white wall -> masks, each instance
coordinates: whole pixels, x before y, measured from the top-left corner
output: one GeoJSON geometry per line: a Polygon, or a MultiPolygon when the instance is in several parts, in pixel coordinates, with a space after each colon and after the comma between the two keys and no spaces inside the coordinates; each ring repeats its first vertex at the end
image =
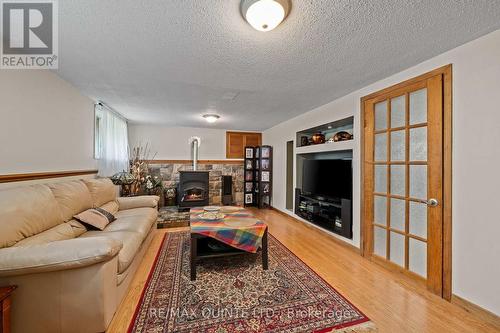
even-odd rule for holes
{"type": "Polygon", "coordinates": [[[359,130],[360,98],[371,93],[448,64],[453,63],[453,244],[453,274],[452,283],[453,293],[497,314],[500,314],[500,244],[498,238],[500,234],[500,215],[498,211],[500,195],[500,178],[498,174],[500,162],[500,109],[498,105],[498,98],[500,91],[500,30],[447,52],[411,68],[368,86],[272,128],[263,133],[263,142],[274,146],[275,168],[273,206],[286,212],[285,206],[285,174],[275,171],[286,170],[286,141],[293,139],[296,131],[348,116],[355,115],[354,170],[354,230],[355,236],[352,244],[359,246],[360,213],[360,151],[359,130]]]}
{"type": "Polygon", "coordinates": [[[93,158],[93,149],[94,117],[93,101],[79,93],[75,88],[52,72],[41,70],[0,70],[0,174],[6,174],[73,170],[96,169],[96,162],[93,158]]]}
{"type": "Polygon", "coordinates": [[[189,143],[189,139],[193,136],[197,136],[201,138],[201,145],[199,151],[199,158],[205,160],[219,160],[226,159],[226,130],[222,129],[199,128],[187,127],[174,127],[149,125],[129,124],[129,144],[131,148],[142,143],[143,147],[147,142],[151,145],[153,153],[157,152],[156,159],[185,160],[190,160],[191,149],[189,143]]]}

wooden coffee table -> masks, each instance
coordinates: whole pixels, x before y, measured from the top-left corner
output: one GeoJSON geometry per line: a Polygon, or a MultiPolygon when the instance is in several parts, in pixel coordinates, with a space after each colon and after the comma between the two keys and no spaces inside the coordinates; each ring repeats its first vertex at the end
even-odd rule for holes
{"type": "MultiPolygon", "coordinates": [[[[247,255],[254,252],[250,252],[227,245],[215,238],[209,236],[194,232],[191,229],[191,239],[190,243],[191,249],[190,254],[190,275],[191,281],[196,280],[196,265],[200,260],[242,255],[247,255]],[[219,244],[226,245],[224,250],[218,251],[214,251],[209,248],[208,244],[209,240],[213,244],[219,244]]],[[[259,228],[266,228],[262,236],[260,254],[262,258],[262,266],[264,270],[268,270],[268,227],[260,221],[259,228]]],[[[213,228],[220,228],[220,231],[233,231],[239,227],[227,226],[222,225],[213,228]]]]}

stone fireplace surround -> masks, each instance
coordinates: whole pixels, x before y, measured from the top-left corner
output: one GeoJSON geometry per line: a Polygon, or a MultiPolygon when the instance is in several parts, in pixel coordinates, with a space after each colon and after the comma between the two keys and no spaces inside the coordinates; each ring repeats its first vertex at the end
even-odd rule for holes
{"type": "MultiPolygon", "coordinates": [[[[244,196],[243,179],[244,170],[243,161],[231,161],[225,162],[221,160],[208,162],[200,161],[198,165],[198,171],[209,171],[209,205],[222,205],[222,175],[231,175],[233,183],[233,201],[235,205],[243,205],[244,196]]],[[[165,189],[172,188],[177,188],[180,177],[179,171],[193,171],[192,161],[152,161],[149,165],[150,174],[161,178],[165,189]]]]}

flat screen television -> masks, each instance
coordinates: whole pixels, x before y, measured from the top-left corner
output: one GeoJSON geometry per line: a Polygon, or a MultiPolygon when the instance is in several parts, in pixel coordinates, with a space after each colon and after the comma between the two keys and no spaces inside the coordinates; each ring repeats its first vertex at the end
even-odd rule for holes
{"type": "Polygon", "coordinates": [[[323,197],[329,199],[352,199],[352,160],[330,160],[304,160],[303,164],[302,187],[302,192],[315,197],[323,197]]]}

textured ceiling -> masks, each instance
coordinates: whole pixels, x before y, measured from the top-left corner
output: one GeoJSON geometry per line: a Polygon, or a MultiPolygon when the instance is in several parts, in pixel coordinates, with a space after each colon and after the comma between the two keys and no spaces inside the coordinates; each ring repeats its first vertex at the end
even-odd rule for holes
{"type": "Polygon", "coordinates": [[[348,93],[487,33],[500,28],[500,1],[496,0],[377,0],[292,0],[292,10],[285,22],[272,32],[262,33],[254,30],[240,17],[238,0],[60,0],[59,4],[60,16],[60,69],[56,72],[95,100],[102,100],[134,122],[165,124],[175,126],[202,126],[234,129],[261,130],[322,105],[348,93]],[[215,126],[205,123],[200,115],[212,109],[223,117],[215,126]]]}

